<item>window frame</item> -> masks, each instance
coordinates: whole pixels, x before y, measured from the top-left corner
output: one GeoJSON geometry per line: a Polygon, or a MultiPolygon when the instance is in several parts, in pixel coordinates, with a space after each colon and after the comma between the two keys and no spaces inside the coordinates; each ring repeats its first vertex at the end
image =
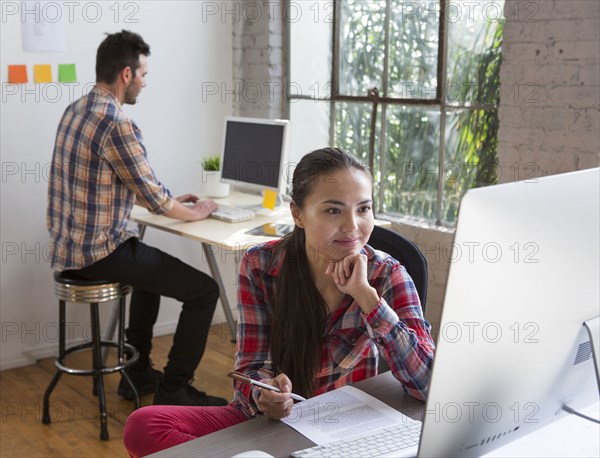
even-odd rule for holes
{"type": "MultiPolygon", "coordinates": [[[[438,29],[437,84],[435,98],[416,98],[391,97],[387,94],[390,39],[391,5],[393,0],[386,0],[384,28],[384,66],[381,83],[383,90],[383,94],[370,90],[368,96],[340,94],[339,89],[340,41],[340,9],[342,0],[331,0],[333,4],[331,78],[331,94],[326,97],[316,97],[308,95],[287,93],[287,112],[290,112],[289,105],[292,100],[306,100],[330,102],[330,129],[329,133],[330,141],[335,145],[336,102],[349,102],[371,104],[372,110],[371,119],[370,144],[368,155],[368,166],[374,171],[375,150],[374,141],[378,106],[381,105],[381,112],[379,132],[380,138],[379,150],[381,151],[379,165],[380,174],[379,195],[374,198],[377,213],[382,214],[383,208],[386,171],[385,162],[385,136],[387,108],[395,105],[437,108],[440,114],[438,148],[437,192],[436,197],[435,225],[439,227],[451,227],[442,222],[442,206],[444,190],[444,170],[446,130],[446,117],[449,111],[468,110],[497,110],[500,103],[447,102],[444,89],[447,85],[448,40],[449,28],[446,11],[453,0],[439,0],[438,21],[439,25],[438,29]]],[[[289,32],[286,38],[289,52],[287,62],[287,80],[290,81],[290,65],[289,54],[292,50],[289,32]]],[[[405,218],[420,219],[414,216],[393,212],[387,212],[384,214],[405,218]]],[[[291,24],[288,16],[285,26],[289,31],[291,24]]]]}

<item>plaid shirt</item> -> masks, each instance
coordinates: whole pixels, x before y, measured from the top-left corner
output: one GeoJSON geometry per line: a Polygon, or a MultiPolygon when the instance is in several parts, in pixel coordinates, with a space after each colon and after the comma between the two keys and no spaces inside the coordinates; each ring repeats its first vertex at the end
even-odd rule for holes
{"type": "MultiPolygon", "coordinates": [[[[390,256],[367,245],[363,251],[368,257],[368,283],[376,289],[381,300],[367,316],[351,296],[347,295],[338,309],[328,316],[325,328],[320,367],[318,371],[315,395],[377,375],[378,353],[382,352],[395,377],[409,394],[419,399],[425,399],[430,379],[435,346],[430,333],[431,326],[423,317],[420,301],[413,282],[403,266],[390,256]]],[[[276,376],[272,369],[269,342],[270,325],[269,312],[274,295],[274,287],[284,256],[277,248],[278,240],[251,248],[241,260],[238,290],[238,302],[239,320],[235,369],[256,380],[269,380],[276,376]]],[[[256,387],[235,381],[234,405],[251,418],[259,412],[257,406],[260,393],[256,387]]]]}
{"type": "Polygon", "coordinates": [[[60,122],[57,133],[48,190],[47,224],[51,240],[51,265],[55,270],[78,269],[88,266],[112,253],[119,244],[138,234],[127,227],[134,201],[156,214],[165,213],[173,207],[173,199],[170,193],[157,179],[149,164],[140,129],[125,115],[118,100],[110,93],[96,86],[89,93],[72,104],[67,108],[60,122]]]}

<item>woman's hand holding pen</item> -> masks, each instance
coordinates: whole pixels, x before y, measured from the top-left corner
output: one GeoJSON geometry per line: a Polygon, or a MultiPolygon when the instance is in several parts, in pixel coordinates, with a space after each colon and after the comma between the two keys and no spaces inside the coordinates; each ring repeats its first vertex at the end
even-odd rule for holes
{"type": "Polygon", "coordinates": [[[290,395],[292,391],[292,384],[289,378],[285,374],[281,374],[268,382],[264,382],[278,388],[283,392],[279,393],[271,390],[261,389],[261,393],[259,398],[258,405],[259,409],[269,418],[275,420],[279,420],[290,415],[294,402],[290,395]]]}
{"type": "Polygon", "coordinates": [[[325,273],[331,275],[336,285],[340,292],[351,295],[361,308],[366,315],[376,306],[379,301],[379,297],[375,289],[369,285],[367,277],[367,256],[361,253],[349,255],[338,261],[331,262],[327,267],[325,273]]]}

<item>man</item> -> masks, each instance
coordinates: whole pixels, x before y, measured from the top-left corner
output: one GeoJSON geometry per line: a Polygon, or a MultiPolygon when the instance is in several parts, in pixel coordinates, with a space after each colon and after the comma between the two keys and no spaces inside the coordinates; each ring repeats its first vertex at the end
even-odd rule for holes
{"type": "MultiPolygon", "coordinates": [[[[52,241],[51,266],[58,271],[69,270],[82,277],[125,283],[133,286],[127,340],[140,352],[140,359],[128,371],[140,395],[155,392],[154,403],[176,405],[226,405],[226,401],[197,390],[190,385],[195,370],[203,354],[219,291],[216,283],[212,278],[171,256],[141,242],[136,232],[127,227],[134,201],[156,214],[187,221],[204,219],[218,207],[213,201],[201,201],[191,194],[175,198],[156,177],[148,162],[140,129],[122,110],[122,104],[135,104],[144,85],[150,48],[138,34],[123,30],[119,33],[108,35],[98,48],[96,64],[96,84],[92,90],[67,108],[58,126],[49,185],[47,223],[52,241]],[[150,358],[152,331],[157,318],[161,294],[184,302],[164,374],[152,368],[150,358]]],[[[133,394],[123,378],[118,388],[121,396],[133,399],[133,394]]]]}

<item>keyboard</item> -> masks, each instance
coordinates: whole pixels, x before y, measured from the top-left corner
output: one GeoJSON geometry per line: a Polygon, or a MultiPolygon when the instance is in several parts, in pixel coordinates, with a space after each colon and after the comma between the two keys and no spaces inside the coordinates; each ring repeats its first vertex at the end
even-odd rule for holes
{"type": "Polygon", "coordinates": [[[210,217],[216,219],[232,223],[240,222],[252,219],[255,215],[253,211],[251,210],[227,206],[223,205],[219,205],[219,208],[210,214],[210,217]]]}
{"type": "Polygon", "coordinates": [[[381,456],[390,457],[413,457],[417,455],[422,423],[407,417],[406,421],[400,424],[380,429],[374,430],[351,439],[346,439],[293,452],[292,456],[297,458],[330,457],[336,456],[343,457],[377,457],[381,456]]]}

